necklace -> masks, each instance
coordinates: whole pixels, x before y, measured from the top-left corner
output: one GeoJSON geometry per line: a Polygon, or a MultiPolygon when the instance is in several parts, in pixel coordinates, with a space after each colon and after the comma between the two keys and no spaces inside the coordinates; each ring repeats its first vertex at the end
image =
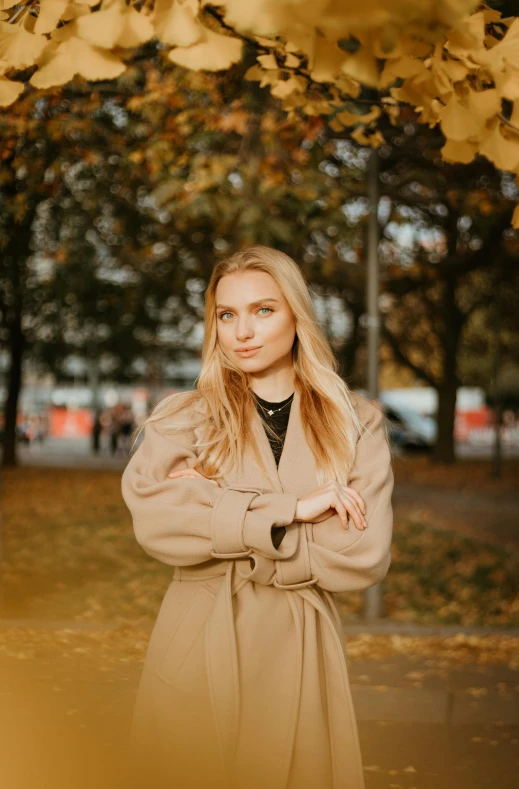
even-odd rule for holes
{"type": "Polygon", "coordinates": [[[262,409],[264,411],[270,415],[271,416],[275,413],[279,412],[280,411],[292,402],[294,396],[292,393],[292,395],[288,401],[288,402],[284,404],[284,405],[277,409],[266,409],[258,399],[258,403],[262,409]]]}

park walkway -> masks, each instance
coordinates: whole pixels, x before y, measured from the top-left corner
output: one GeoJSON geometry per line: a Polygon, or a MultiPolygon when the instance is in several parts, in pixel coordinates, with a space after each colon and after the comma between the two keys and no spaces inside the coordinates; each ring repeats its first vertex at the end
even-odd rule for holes
{"type": "MultiPolygon", "coordinates": [[[[357,655],[355,631],[370,629],[359,625],[352,628],[346,639],[350,680],[359,729],[367,789],[495,789],[515,789],[519,755],[519,639],[504,635],[515,647],[515,656],[507,662],[489,663],[476,659],[469,663],[443,657],[413,653],[387,655],[381,658],[368,658],[357,655]]],[[[142,658],[150,627],[127,629],[125,637],[141,648],[138,659],[124,647],[125,640],[103,643],[111,625],[96,633],[96,626],[74,623],[51,634],[49,624],[28,630],[14,628],[5,620],[0,623],[0,707],[10,713],[0,717],[0,738],[5,786],[11,789],[40,789],[42,769],[46,775],[45,785],[56,789],[119,789],[123,789],[122,770],[125,744],[142,665],[142,658]],[[25,645],[30,632],[32,647],[25,645]]]]}

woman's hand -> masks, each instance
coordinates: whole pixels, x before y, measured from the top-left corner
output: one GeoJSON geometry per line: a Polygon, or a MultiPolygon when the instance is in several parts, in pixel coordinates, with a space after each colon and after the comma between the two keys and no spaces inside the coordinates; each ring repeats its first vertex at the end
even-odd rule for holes
{"type": "Polygon", "coordinates": [[[185,468],[168,474],[168,478],[179,478],[183,477],[190,478],[200,478],[204,479],[218,486],[218,482],[215,480],[209,479],[201,474],[195,470],[191,468],[185,468]]]}
{"type": "Polygon", "coordinates": [[[348,530],[348,512],[351,516],[356,526],[360,531],[368,525],[364,517],[366,510],[364,502],[359,493],[352,488],[342,485],[334,481],[328,481],[318,489],[298,499],[294,520],[299,521],[317,523],[325,520],[336,511],[340,518],[342,527],[348,530]]]}

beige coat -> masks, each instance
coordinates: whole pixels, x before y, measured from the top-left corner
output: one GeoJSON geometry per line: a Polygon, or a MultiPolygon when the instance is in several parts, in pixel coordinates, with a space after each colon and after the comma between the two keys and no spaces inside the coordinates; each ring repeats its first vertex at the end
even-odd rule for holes
{"type": "Polygon", "coordinates": [[[143,769],[142,786],[188,789],[364,789],[363,769],[340,622],[332,593],[364,589],[384,579],[391,560],[393,470],[380,410],[362,395],[352,394],[358,415],[374,436],[362,433],[347,484],[360,492],[366,504],[368,527],[361,531],[352,522],[346,531],[336,514],[317,524],[293,522],[297,498],[318,488],[313,455],[304,435],[297,388],[278,469],[258,413],[254,415],[253,431],[263,457],[275,480],[274,490],[261,475],[248,452],[241,473],[233,472],[216,485],[204,479],[167,479],[168,472],[195,465],[194,434],[167,432],[167,417],[146,426],[145,437],[123,473],[122,494],[132,514],[136,538],[147,554],[175,567],[174,577],[165,595],[150,640],[135,708],[131,735],[132,753],[140,762],[131,772],[134,777],[143,769]],[[284,524],[288,530],[278,550],[272,545],[271,526],[284,524]]]}

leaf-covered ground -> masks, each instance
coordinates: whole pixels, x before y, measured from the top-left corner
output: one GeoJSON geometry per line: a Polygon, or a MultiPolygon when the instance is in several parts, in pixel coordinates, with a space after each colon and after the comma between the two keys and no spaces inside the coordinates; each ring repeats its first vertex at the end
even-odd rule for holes
{"type": "MultiPolygon", "coordinates": [[[[148,557],[135,541],[130,517],[120,495],[120,472],[42,469],[25,467],[3,474],[3,556],[0,606],[2,619],[31,618],[35,623],[3,622],[0,628],[0,696],[11,713],[0,720],[0,737],[7,755],[3,785],[31,789],[41,786],[41,776],[55,789],[126,788],[127,737],[138,684],[151,630],[174,569],[148,557]]],[[[359,634],[346,636],[350,675],[359,711],[383,698],[383,709],[398,707],[406,697],[410,721],[360,719],[359,725],[367,789],[423,789],[440,785],[448,789],[488,789],[497,782],[502,789],[512,789],[517,762],[518,727],[502,721],[502,709],[511,709],[518,692],[519,638],[504,634],[480,635],[460,633],[451,637],[359,634]],[[415,724],[414,716],[426,697],[448,692],[464,710],[483,703],[491,718],[479,725],[415,724]]],[[[386,615],[402,621],[518,625],[517,582],[519,575],[517,552],[495,543],[483,543],[455,530],[456,522],[438,515],[434,506],[407,508],[401,500],[396,512],[392,567],[384,584],[386,615]]],[[[488,481],[482,467],[444,470],[445,481],[438,470],[428,477],[424,459],[396,469],[398,477],[421,490],[483,490],[496,504],[496,516],[499,520],[499,493],[509,495],[514,481],[488,481]]],[[[361,613],[361,593],[340,597],[340,605],[346,617],[361,613]]]]}
{"type": "MultiPolygon", "coordinates": [[[[120,472],[71,469],[22,468],[3,472],[3,558],[0,602],[4,618],[26,618],[120,623],[134,626],[156,618],[160,603],[173,574],[173,568],[148,557],[135,541],[131,520],[120,494],[120,472]]],[[[416,520],[416,510],[409,518],[401,509],[395,522],[391,569],[384,583],[385,615],[397,621],[435,624],[490,625],[508,627],[519,626],[519,551],[498,544],[484,543],[436,523],[437,529],[416,520]]],[[[507,460],[504,480],[491,480],[488,463],[474,461],[459,464],[454,468],[430,467],[428,459],[396,460],[396,478],[412,484],[434,486],[440,498],[442,489],[484,492],[496,505],[496,518],[499,518],[499,493],[510,492],[515,486],[519,462],[507,460]]],[[[339,596],[339,606],[344,617],[361,615],[363,597],[361,592],[339,596]]]]}

